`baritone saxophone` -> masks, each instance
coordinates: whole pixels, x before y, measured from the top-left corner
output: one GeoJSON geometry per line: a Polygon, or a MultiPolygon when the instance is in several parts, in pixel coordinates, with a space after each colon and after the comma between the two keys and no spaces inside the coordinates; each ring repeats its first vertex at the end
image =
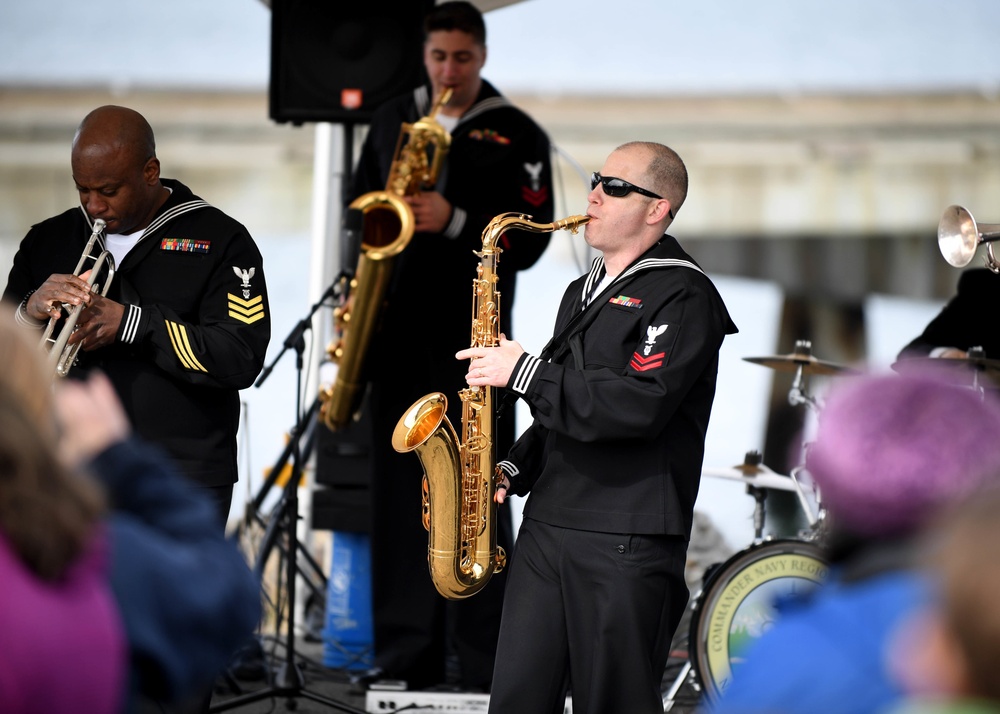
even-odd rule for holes
{"type": "Polygon", "coordinates": [[[364,359],[376,327],[377,318],[387,290],[394,260],[408,245],[414,233],[415,222],[412,210],[403,198],[429,188],[435,184],[450,146],[451,135],[436,119],[437,112],[450,100],[453,88],[445,88],[428,114],[412,124],[406,123],[402,125],[385,190],[369,192],[355,199],[348,208],[363,212],[362,239],[358,262],[347,289],[348,301],[334,310],[334,328],[340,335],[327,346],[328,358],[339,366],[332,386],[320,388],[320,421],[335,432],[347,425],[356,410],[364,384],[363,371],[364,359]]]}
{"type": "MultiPolygon", "coordinates": [[[[429,534],[428,565],[432,581],[438,592],[447,599],[461,599],[473,595],[483,588],[493,573],[501,571],[505,564],[506,554],[496,541],[497,530],[495,492],[503,477],[496,467],[494,387],[469,386],[459,392],[462,408],[462,436],[461,440],[447,417],[447,398],[440,392],[431,393],[416,401],[399,420],[392,436],[393,449],[401,453],[415,451],[423,467],[423,523],[429,534]]],[[[482,249],[475,254],[481,259],[473,285],[471,347],[493,347],[499,344],[500,297],[496,267],[501,250],[498,239],[510,228],[541,234],[567,228],[573,233],[590,220],[589,216],[577,215],[547,224],[531,222],[529,216],[516,213],[504,213],[495,217],[482,233],[482,249]]]]}

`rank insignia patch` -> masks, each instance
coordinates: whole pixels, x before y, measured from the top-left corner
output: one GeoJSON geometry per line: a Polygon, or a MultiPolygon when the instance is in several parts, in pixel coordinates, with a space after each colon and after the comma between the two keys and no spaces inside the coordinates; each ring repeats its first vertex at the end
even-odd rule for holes
{"type": "Polygon", "coordinates": [[[228,306],[228,314],[232,318],[247,324],[252,324],[265,316],[264,308],[261,295],[249,300],[245,300],[230,293],[227,294],[228,306]]]}
{"type": "Polygon", "coordinates": [[[547,201],[549,196],[548,187],[541,184],[541,174],[544,167],[543,162],[526,163],[522,165],[528,176],[528,185],[522,187],[522,198],[528,203],[533,206],[538,207],[547,201]]]}
{"type": "Polygon", "coordinates": [[[255,268],[251,267],[245,270],[236,266],[232,266],[234,273],[241,281],[242,294],[245,299],[249,299],[251,286],[250,281],[255,273],[255,268]]]}
{"type": "Polygon", "coordinates": [[[630,361],[630,366],[634,369],[641,372],[650,370],[662,366],[664,362],[665,353],[662,352],[647,356],[643,356],[639,352],[635,352],[630,361]]]}
{"type": "Polygon", "coordinates": [[[540,206],[548,200],[548,191],[547,187],[543,187],[539,190],[533,190],[526,186],[522,187],[522,198],[531,205],[536,207],[540,206]]]}
{"type": "Polygon", "coordinates": [[[630,367],[640,372],[650,370],[662,366],[665,358],[665,352],[651,353],[658,337],[667,331],[668,327],[667,323],[656,326],[647,326],[646,333],[646,339],[641,352],[637,351],[634,353],[630,361],[630,367]]]}
{"type": "Polygon", "coordinates": [[[629,307],[638,308],[642,307],[640,299],[633,298],[622,295],[610,299],[609,303],[629,307]]]}
{"type": "Polygon", "coordinates": [[[174,251],[207,254],[210,250],[211,241],[205,240],[166,238],[161,240],[160,249],[166,251],[174,251]]]}

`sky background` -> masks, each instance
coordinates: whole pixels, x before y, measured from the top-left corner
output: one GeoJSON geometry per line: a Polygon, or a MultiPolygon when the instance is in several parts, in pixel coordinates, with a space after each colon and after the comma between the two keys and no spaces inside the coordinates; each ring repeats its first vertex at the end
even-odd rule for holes
{"type": "MultiPolygon", "coordinates": [[[[641,94],[762,91],[784,93],[835,90],[864,91],[960,88],[995,93],[1000,89],[1000,45],[995,38],[1000,22],[1000,2],[991,0],[697,0],[524,0],[487,13],[489,57],[485,74],[506,92],[624,92],[641,94]]],[[[127,87],[131,85],[265,88],[269,77],[270,9],[258,0],[87,0],[37,0],[26,2],[5,1],[0,6],[0,83],[57,83],[92,82],[127,87]]]]}

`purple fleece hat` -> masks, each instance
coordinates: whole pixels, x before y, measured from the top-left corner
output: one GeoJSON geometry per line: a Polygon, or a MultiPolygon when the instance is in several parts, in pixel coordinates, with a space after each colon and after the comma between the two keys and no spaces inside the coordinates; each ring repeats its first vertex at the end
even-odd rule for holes
{"type": "Polygon", "coordinates": [[[848,379],[832,392],[820,416],[815,442],[808,447],[805,465],[820,487],[821,496],[835,526],[862,536],[881,537],[907,533],[922,525],[939,507],[963,498],[984,484],[1000,483],[1000,406],[995,393],[987,392],[985,401],[972,389],[945,385],[929,377],[892,375],[848,379]]]}

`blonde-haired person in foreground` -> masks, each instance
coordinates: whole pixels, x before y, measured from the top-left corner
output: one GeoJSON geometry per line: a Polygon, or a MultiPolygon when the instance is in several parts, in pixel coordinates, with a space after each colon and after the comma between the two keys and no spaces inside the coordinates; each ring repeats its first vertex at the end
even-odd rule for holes
{"type": "MultiPolygon", "coordinates": [[[[150,706],[179,708],[198,705],[232,652],[253,632],[260,614],[259,586],[240,553],[220,532],[212,517],[213,503],[174,471],[166,454],[134,437],[127,417],[108,378],[97,372],[86,381],[62,380],[56,384],[54,406],[48,396],[52,388],[48,376],[39,371],[40,350],[13,322],[7,309],[0,323],[0,345],[6,354],[3,401],[24,402],[36,426],[49,429],[52,437],[31,450],[29,456],[65,473],[61,482],[48,484],[39,497],[57,503],[70,499],[63,490],[104,491],[109,509],[99,518],[89,513],[85,530],[104,536],[108,569],[101,571],[103,588],[109,585],[114,605],[103,626],[119,639],[118,661],[128,664],[116,682],[123,705],[117,709],[88,708],[77,702],[68,711],[141,711],[150,706]],[[11,376],[15,365],[23,365],[20,376],[11,376]]],[[[60,668],[59,681],[109,661],[94,647],[102,640],[96,639],[71,664],[60,668]]],[[[26,547],[42,538],[41,529],[22,535],[26,547]]],[[[54,641],[60,652],[67,651],[62,633],[54,641]]],[[[65,507],[52,517],[34,523],[50,525],[65,507]]],[[[7,629],[4,633],[4,652],[8,651],[7,629]]],[[[86,497],[101,504],[99,494],[86,497]]],[[[97,627],[101,622],[95,617],[88,624],[97,627]]],[[[60,711],[43,708],[31,711],[60,711]]]]}
{"type": "Polygon", "coordinates": [[[57,432],[50,386],[43,371],[38,349],[6,318],[0,326],[0,446],[0,680],[0,709],[7,714],[27,712],[112,714],[121,710],[126,674],[126,649],[124,628],[108,580],[108,541],[102,522],[106,506],[98,484],[70,472],[57,458],[57,432]]]}

